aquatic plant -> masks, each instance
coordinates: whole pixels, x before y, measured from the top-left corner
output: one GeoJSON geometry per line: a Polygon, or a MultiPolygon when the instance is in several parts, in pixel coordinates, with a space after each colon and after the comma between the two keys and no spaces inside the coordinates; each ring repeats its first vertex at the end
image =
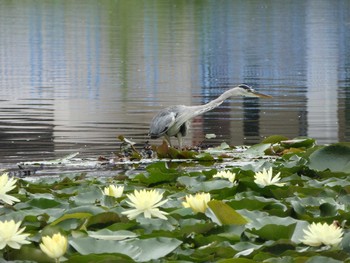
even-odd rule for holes
{"type": "Polygon", "coordinates": [[[20,228],[21,224],[21,222],[17,222],[17,223],[13,220],[8,220],[10,221],[4,220],[6,221],[0,221],[0,249],[2,249],[8,246],[14,249],[19,249],[22,245],[31,243],[26,238],[30,235],[27,233],[23,233],[26,227],[20,228]]]}
{"type": "Polygon", "coordinates": [[[5,173],[0,176],[0,201],[2,201],[4,203],[11,205],[15,202],[19,202],[20,200],[14,196],[7,194],[16,187],[16,184],[17,180],[13,178],[9,178],[8,175],[8,173],[5,173]]]}
{"type": "MultiPolygon", "coordinates": [[[[0,207],[0,222],[21,222],[17,230],[26,232],[19,249],[7,245],[0,250],[0,257],[18,262],[26,260],[34,262],[49,262],[49,257],[40,249],[41,237],[53,237],[57,232],[67,237],[69,249],[62,251],[65,262],[93,262],[104,261],[145,262],[149,261],[160,262],[264,262],[343,262],[350,261],[350,233],[349,228],[350,208],[349,202],[350,186],[350,146],[346,143],[339,143],[326,146],[317,144],[312,138],[287,139],[280,136],[273,136],[254,146],[230,147],[226,143],[214,148],[195,150],[187,149],[183,151],[164,146],[152,147],[152,159],[142,160],[142,154],[135,154],[126,163],[138,170],[124,171],[111,169],[112,176],[107,177],[91,176],[87,173],[63,174],[57,177],[16,178],[15,196],[21,201],[11,206],[5,205],[0,207]],[[271,183],[261,186],[257,184],[256,175],[259,171],[268,176],[271,183]],[[124,187],[115,194],[103,190],[111,185],[124,187]],[[236,176],[233,181],[223,176],[215,176],[223,171],[228,171],[236,176]],[[194,213],[191,198],[206,208],[194,213]],[[153,158],[158,152],[167,159],[153,158]],[[199,198],[199,193],[204,193],[203,198],[199,198]]],[[[45,166],[51,162],[44,162],[41,174],[45,173],[45,166]]],[[[65,160],[65,166],[69,165],[74,160],[65,160]]],[[[51,164],[59,166],[58,161],[51,164]]]]}
{"type": "Polygon", "coordinates": [[[56,233],[51,236],[53,237],[47,236],[42,237],[42,243],[40,243],[40,247],[43,252],[49,257],[53,259],[57,262],[59,262],[60,257],[61,257],[66,253],[68,245],[68,241],[67,238],[60,233],[56,233]]]}

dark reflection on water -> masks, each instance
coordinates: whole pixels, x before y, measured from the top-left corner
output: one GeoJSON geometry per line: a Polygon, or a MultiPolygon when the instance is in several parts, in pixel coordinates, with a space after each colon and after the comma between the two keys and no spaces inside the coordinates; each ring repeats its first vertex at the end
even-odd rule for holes
{"type": "Polygon", "coordinates": [[[269,100],[245,99],[239,98],[229,100],[216,109],[194,119],[186,144],[197,144],[204,140],[207,133],[215,133],[218,137],[208,142],[215,145],[225,141],[231,144],[252,144],[271,134],[280,134],[288,137],[309,136],[316,138],[319,143],[326,143],[350,140],[350,92],[350,1],[233,1],[229,0],[211,1],[132,1],[0,1],[0,162],[5,163],[61,156],[69,152],[80,151],[85,156],[107,155],[119,148],[117,136],[122,134],[141,144],[148,140],[147,136],[149,121],[159,108],[172,104],[182,104],[191,105],[205,103],[218,96],[232,84],[248,83],[260,91],[275,96],[269,100]]]}

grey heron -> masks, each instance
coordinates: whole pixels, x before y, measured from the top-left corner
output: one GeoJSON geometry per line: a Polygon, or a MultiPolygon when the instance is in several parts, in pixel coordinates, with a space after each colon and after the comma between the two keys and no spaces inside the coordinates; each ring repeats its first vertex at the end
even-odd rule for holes
{"type": "Polygon", "coordinates": [[[251,97],[256,97],[271,98],[271,96],[260,93],[256,91],[251,87],[245,84],[241,84],[226,91],[221,95],[217,98],[204,105],[193,106],[177,105],[168,107],[162,110],[155,115],[151,121],[149,132],[150,139],[155,139],[163,136],[169,145],[171,146],[171,142],[170,137],[177,137],[180,150],[182,147],[182,137],[186,136],[189,125],[189,120],[197,116],[213,109],[217,107],[230,97],[234,96],[251,97]]]}

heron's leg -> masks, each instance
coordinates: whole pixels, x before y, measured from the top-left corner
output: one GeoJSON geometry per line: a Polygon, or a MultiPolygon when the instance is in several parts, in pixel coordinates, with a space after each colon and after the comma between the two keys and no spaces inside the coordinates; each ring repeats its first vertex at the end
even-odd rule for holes
{"type": "Polygon", "coordinates": [[[182,135],[180,132],[176,135],[177,137],[180,151],[182,148],[182,135]]]}
{"type": "Polygon", "coordinates": [[[167,142],[170,147],[172,147],[171,141],[169,136],[165,134],[164,137],[165,141],[167,142]]]}

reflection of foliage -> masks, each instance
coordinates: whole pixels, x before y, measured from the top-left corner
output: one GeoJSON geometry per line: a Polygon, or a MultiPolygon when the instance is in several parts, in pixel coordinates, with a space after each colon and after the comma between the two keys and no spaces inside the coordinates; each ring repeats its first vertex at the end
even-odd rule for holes
{"type": "Polygon", "coordinates": [[[350,175],[350,145],[340,143],[327,146],[317,146],[312,138],[298,138],[291,140],[277,136],[266,139],[260,144],[250,147],[232,148],[225,144],[218,147],[200,151],[180,150],[163,146],[153,148],[158,153],[165,154],[166,160],[156,159],[144,169],[143,173],[118,175],[108,178],[92,178],[82,174],[63,175],[58,178],[47,177],[34,180],[18,179],[16,188],[10,193],[21,201],[13,206],[0,207],[0,221],[9,220],[22,221],[32,244],[24,245],[17,251],[0,252],[8,259],[20,261],[26,259],[39,262],[45,262],[46,258],[39,248],[40,237],[62,231],[69,239],[69,248],[65,256],[68,262],[105,262],[110,261],[135,262],[143,262],[151,260],[201,262],[280,262],[342,262],[350,260],[350,234],[349,229],[350,207],[350,175]],[[153,189],[161,192],[167,201],[159,208],[167,213],[166,219],[156,218],[146,218],[141,214],[135,219],[131,220],[121,213],[128,210],[126,195],[136,190],[153,189]],[[302,243],[304,232],[312,222],[334,224],[342,228],[344,234],[340,245],[336,247],[326,246],[310,247],[302,243]],[[182,203],[188,195],[193,195],[197,193],[210,193],[211,200],[205,213],[195,213],[189,208],[183,208],[182,203]],[[275,174],[280,173],[282,185],[270,185],[261,188],[254,181],[255,172],[272,168],[275,174]],[[101,189],[111,184],[124,185],[124,192],[121,197],[104,196],[101,189]],[[214,177],[223,168],[235,174],[235,183],[223,178],[214,177]],[[184,161],[170,160],[173,157],[184,161]]]}

